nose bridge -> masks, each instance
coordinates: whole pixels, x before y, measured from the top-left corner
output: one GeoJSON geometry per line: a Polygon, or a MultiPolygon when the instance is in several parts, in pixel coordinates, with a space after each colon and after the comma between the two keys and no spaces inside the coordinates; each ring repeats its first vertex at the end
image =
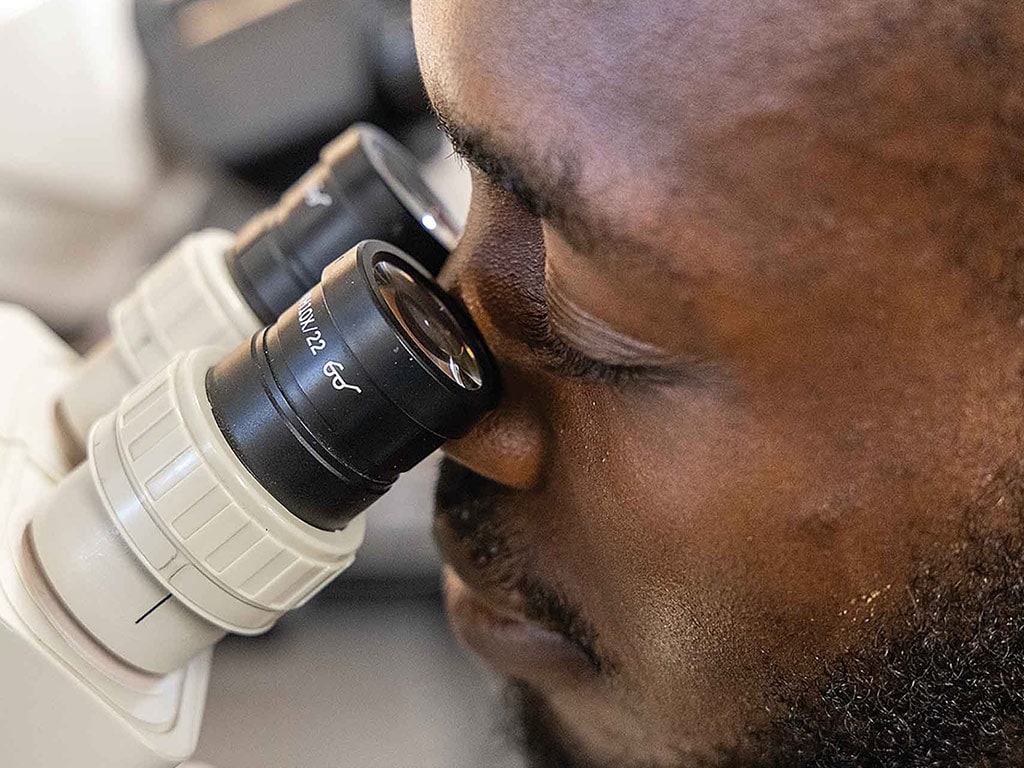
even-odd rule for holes
{"type": "Polygon", "coordinates": [[[497,408],[482,419],[467,436],[445,444],[444,451],[455,460],[479,474],[508,487],[524,490],[534,486],[541,477],[547,445],[542,381],[543,371],[532,370],[522,354],[522,343],[510,338],[490,307],[502,300],[501,269],[495,270],[483,260],[501,257],[489,249],[475,249],[471,241],[464,241],[452,256],[442,276],[443,285],[462,302],[475,322],[497,361],[502,381],[502,398],[497,408]]]}

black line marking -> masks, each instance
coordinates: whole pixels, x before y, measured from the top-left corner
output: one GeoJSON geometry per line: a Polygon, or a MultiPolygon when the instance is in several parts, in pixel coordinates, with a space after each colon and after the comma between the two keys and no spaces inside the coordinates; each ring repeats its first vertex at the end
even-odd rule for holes
{"type": "Polygon", "coordinates": [[[162,605],[172,598],[172,594],[168,594],[167,596],[162,599],[156,604],[148,610],[134,622],[137,625],[149,616],[162,605]]]}

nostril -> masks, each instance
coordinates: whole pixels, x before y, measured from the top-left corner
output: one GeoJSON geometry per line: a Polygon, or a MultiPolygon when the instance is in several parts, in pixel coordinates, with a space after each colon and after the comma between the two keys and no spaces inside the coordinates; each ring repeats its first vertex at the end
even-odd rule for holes
{"type": "MultiPolygon", "coordinates": [[[[459,522],[465,522],[471,517],[478,517],[481,510],[475,509],[480,499],[508,493],[510,489],[447,457],[441,464],[436,490],[436,500],[439,505],[449,509],[457,509],[456,517],[459,522]]],[[[483,506],[482,511],[488,511],[489,507],[483,506]]]]}
{"type": "Polygon", "coordinates": [[[457,538],[463,538],[478,531],[497,515],[495,501],[508,493],[508,489],[478,474],[450,459],[447,459],[442,463],[435,494],[436,513],[443,516],[457,538]]]}
{"type": "Polygon", "coordinates": [[[509,546],[505,529],[509,522],[508,508],[503,502],[513,491],[449,459],[442,463],[435,499],[435,537],[440,548],[450,562],[454,560],[481,570],[507,564],[514,552],[509,546]]]}

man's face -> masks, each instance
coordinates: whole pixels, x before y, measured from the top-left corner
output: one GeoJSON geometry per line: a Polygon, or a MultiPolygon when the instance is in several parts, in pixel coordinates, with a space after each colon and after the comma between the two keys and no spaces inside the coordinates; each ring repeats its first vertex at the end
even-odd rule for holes
{"type": "Polygon", "coordinates": [[[675,765],[725,755],[770,729],[793,703],[789,693],[820,678],[846,655],[899,634],[923,567],[958,552],[977,517],[998,523],[1002,500],[980,510],[970,504],[1019,447],[1021,353],[1011,300],[1024,293],[1019,183],[1024,177],[1024,95],[1019,91],[1024,17],[1017,4],[873,0],[653,0],[641,3],[491,0],[414,0],[414,20],[428,91],[458,148],[476,168],[468,230],[445,275],[486,336],[503,370],[504,402],[473,434],[451,446],[439,493],[437,536],[449,562],[448,601],[457,633],[500,672],[526,685],[558,747],[588,764],[675,765]]]}

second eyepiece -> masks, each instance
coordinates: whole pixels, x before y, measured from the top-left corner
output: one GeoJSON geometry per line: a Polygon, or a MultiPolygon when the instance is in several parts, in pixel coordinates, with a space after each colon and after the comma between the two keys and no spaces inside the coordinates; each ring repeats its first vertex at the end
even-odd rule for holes
{"type": "Polygon", "coordinates": [[[324,267],[365,239],[384,240],[413,255],[428,272],[436,275],[461,235],[461,227],[442,199],[426,184],[420,164],[404,147],[378,128],[363,124],[352,127],[323,149],[320,161],[287,191],[277,205],[251,220],[237,235],[211,229],[187,237],[140,279],[132,293],[114,305],[109,313],[111,336],[93,350],[61,398],[60,411],[73,442],[83,447],[88,429],[103,414],[113,408],[132,387],[164,366],[175,354],[200,346],[214,346],[227,350],[275,319],[318,282],[324,267]]]}

